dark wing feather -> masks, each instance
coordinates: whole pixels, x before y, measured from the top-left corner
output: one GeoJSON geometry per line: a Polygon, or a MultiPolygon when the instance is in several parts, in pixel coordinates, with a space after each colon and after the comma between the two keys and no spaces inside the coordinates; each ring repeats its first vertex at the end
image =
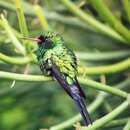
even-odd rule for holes
{"type": "Polygon", "coordinates": [[[64,89],[68,94],[68,95],[72,97],[70,90],[67,83],[64,78],[62,74],[60,72],[57,66],[53,63],[51,70],[51,72],[52,76],[56,78],[56,79],[64,89]]]}
{"type": "Polygon", "coordinates": [[[79,85],[77,80],[76,78],[76,83],[72,84],[73,85],[69,85],[66,80],[65,80],[63,76],[60,72],[57,66],[53,63],[51,70],[51,73],[56,79],[68,94],[75,102],[78,107],[81,114],[84,120],[86,126],[89,126],[87,125],[92,124],[89,114],[86,108],[85,102],[84,102],[83,98],[85,98],[85,95],[83,91],[79,85]]]}
{"type": "MultiPolygon", "coordinates": [[[[68,52],[71,56],[73,61],[73,64],[71,64],[76,70],[77,72],[77,60],[75,55],[71,49],[67,48],[68,52]]],[[[80,86],[76,77],[75,78],[74,84],[78,87],[80,93],[80,97],[81,96],[84,98],[86,98],[86,96],[83,90],[80,86]]]]}
{"type": "MultiPolygon", "coordinates": [[[[71,93],[68,86],[69,86],[65,79],[64,80],[63,74],[61,74],[58,68],[52,60],[53,63],[51,72],[52,74],[61,85],[62,86],[63,86],[66,92],[72,97],[70,93],[71,93]]],[[[84,98],[86,98],[84,91],[83,91],[78,82],[76,77],[75,76],[75,80],[74,83],[76,87],[77,85],[79,92],[80,96],[84,98]]]]}
{"type": "Polygon", "coordinates": [[[78,88],[80,92],[80,96],[82,96],[85,100],[86,98],[86,96],[83,90],[80,86],[76,77],[75,79],[76,83],[75,81],[77,88],[78,86],[78,88]]]}

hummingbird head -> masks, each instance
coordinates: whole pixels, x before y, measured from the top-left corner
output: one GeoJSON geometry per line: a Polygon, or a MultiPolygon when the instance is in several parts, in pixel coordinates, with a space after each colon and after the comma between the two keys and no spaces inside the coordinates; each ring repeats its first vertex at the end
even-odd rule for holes
{"type": "Polygon", "coordinates": [[[39,35],[41,36],[37,37],[37,42],[40,47],[44,47],[46,49],[50,49],[58,45],[58,44],[62,44],[63,43],[63,39],[60,35],[53,32],[48,32],[48,33],[44,35],[39,35]]]}
{"type": "Polygon", "coordinates": [[[41,36],[35,38],[31,38],[23,37],[22,39],[30,40],[35,41],[36,41],[39,47],[42,47],[46,49],[50,49],[60,44],[63,44],[63,39],[60,35],[53,32],[49,32],[43,35],[39,35],[41,36]]]}

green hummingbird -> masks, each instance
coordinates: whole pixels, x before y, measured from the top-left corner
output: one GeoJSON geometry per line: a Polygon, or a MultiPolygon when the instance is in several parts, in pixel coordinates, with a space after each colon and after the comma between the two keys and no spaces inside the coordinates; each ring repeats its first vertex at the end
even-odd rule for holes
{"type": "Polygon", "coordinates": [[[65,44],[65,42],[62,37],[58,34],[51,32],[49,32],[44,35],[41,35],[34,40],[37,41],[38,45],[37,56],[38,62],[41,70],[44,75],[48,75],[51,76],[58,81],[58,82],[72,99],[74,100],[83,118],[85,125],[87,126],[90,124],[92,124],[90,117],[86,108],[85,99],[86,97],[84,92],[80,86],[77,79],[77,62],[76,57],[71,49],[68,48],[65,44]]]}

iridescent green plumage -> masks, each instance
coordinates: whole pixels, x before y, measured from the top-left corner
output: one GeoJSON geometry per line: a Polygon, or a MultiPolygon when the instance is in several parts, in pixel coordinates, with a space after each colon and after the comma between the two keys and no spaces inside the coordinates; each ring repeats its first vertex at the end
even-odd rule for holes
{"type": "Polygon", "coordinates": [[[38,37],[38,42],[39,48],[37,52],[37,57],[40,67],[40,68],[44,75],[50,75],[56,79],[64,89],[71,97],[75,102],[78,107],[81,114],[83,118],[86,125],[92,124],[91,123],[91,119],[90,121],[89,115],[85,107],[86,107],[85,103],[84,102],[85,95],[83,91],[78,83],[76,75],[77,75],[77,65],[76,58],[73,52],[65,46],[63,38],[60,35],[53,33],[50,32],[45,35],[40,35],[42,36],[38,37]]]}
{"type": "Polygon", "coordinates": [[[64,75],[66,75],[66,77],[65,77],[69,84],[73,83],[73,80],[75,80],[75,76],[77,75],[77,67],[76,58],[73,52],[64,45],[64,42],[61,36],[57,34],[58,35],[54,34],[53,34],[49,32],[45,37],[49,39],[51,39],[51,41],[47,40],[45,44],[52,44],[53,45],[49,47],[51,48],[48,48],[44,47],[48,45],[43,46],[39,46],[39,49],[37,53],[39,64],[41,65],[41,69],[45,75],[49,75],[49,71],[46,71],[45,66],[44,68],[44,64],[46,64],[46,62],[50,63],[50,68],[51,66],[51,61],[49,60],[53,60],[58,68],[59,68],[61,73],[64,75]],[[52,41],[53,41],[53,43],[48,43],[52,41]]]}

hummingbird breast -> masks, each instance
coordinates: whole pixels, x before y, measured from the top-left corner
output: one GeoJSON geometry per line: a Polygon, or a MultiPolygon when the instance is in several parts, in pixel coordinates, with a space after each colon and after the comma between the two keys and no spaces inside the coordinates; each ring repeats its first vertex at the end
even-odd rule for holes
{"type": "Polygon", "coordinates": [[[42,56],[38,59],[40,66],[41,69],[43,73],[44,74],[46,75],[51,73],[47,72],[50,71],[52,63],[51,65],[52,60],[58,68],[59,70],[66,79],[67,76],[67,79],[72,78],[70,79],[74,79],[77,73],[77,68],[76,59],[74,53],[63,45],[58,45],[60,46],[57,46],[52,49],[45,50],[47,51],[45,52],[44,53],[39,56],[42,56]]]}

